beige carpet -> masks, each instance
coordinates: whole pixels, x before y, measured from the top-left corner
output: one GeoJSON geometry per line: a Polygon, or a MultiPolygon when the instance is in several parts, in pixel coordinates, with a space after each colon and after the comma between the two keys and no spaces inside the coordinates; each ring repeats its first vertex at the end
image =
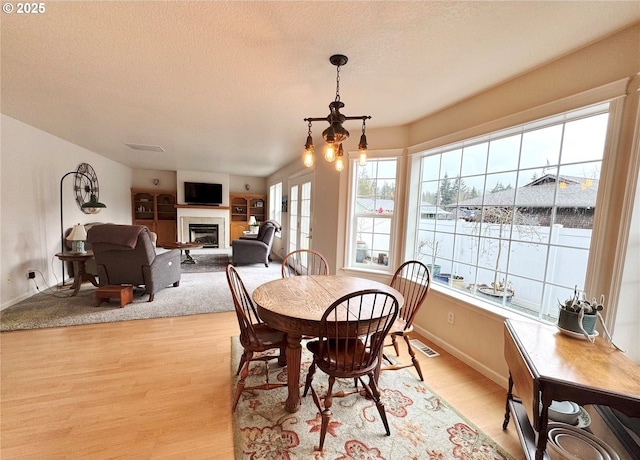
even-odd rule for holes
{"type": "MultiPolygon", "coordinates": [[[[68,289],[61,290],[55,287],[33,296],[19,303],[0,311],[0,332],[7,331],[121,321],[211,313],[234,310],[224,270],[212,273],[182,273],[180,287],[168,287],[155,294],[154,302],[148,302],[148,295],[143,295],[143,290],[136,290],[133,303],[121,308],[115,299],[98,307],[95,306],[94,295],[95,287],[88,283],[83,285],[78,295],[71,297],[68,289]]],[[[281,277],[280,264],[274,260],[267,269],[263,264],[248,265],[237,267],[250,293],[261,284],[281,277]]]]}
{"type": "MultiPolygon", "coordinates": [[[[302,399],[301,410],[292,414],[283,409],[288,389],[256,390],[243,392],[233,418],[234,430],[235,458],[256,460],[271,459],[331,459],[446,460],[451,459],[486,460],[515,459],[407,370],[382,372],[379,384],[392,435],[387,437],[374,402],[357,395],[334,399],[332,410],[333,416],[326,436],[324,453],[314,452],[313,447],[318,444],[321,419],[310,395],[302,399]]],[[[246,385],[264,382],[264,363],[253,363],[246,385]]],[[[270,382],[286,382],[286,368],[279,368],[274,359],[269,367],[270,382]]],[[[235,336],[232,340],[232,360],[231,371],[234,377],[242,347],[235,336]]],[[[326,376],[319,369],[314,377],[314,387],[321,392],[326,388],[326,376]]],[[[312,357],[303,346],[301,381],[303,382],[312,357]]],[[[353,380],[338,379],[334,390],[341,386],[352,389],[353,380]]],[[[232,381],[231,395],[237,381],[236,376],[232,381]]]]}

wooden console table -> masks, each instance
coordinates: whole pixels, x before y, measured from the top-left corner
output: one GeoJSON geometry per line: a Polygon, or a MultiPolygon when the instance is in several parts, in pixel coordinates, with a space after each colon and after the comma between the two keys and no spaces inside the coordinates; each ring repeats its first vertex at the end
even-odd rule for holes
{"type": "Polygon", "coordinates": [[[503,428],[505,430],[512,414],[527,459],[540,460],[548,457],[545,452],[547,441],[548,408],[553,400],[569,400],[581,405],[598,404],[613,407],[632,417],[640,417],[640,367],[602,338],[596,338],[595,343],[563,335],[554,327],[531,321],[506,319],[504,333],[504,355],[509,368],[509,386],[507,394],[507,404],[503,428]],[[514,397],[514,386],[519,397],[514,397]]]}

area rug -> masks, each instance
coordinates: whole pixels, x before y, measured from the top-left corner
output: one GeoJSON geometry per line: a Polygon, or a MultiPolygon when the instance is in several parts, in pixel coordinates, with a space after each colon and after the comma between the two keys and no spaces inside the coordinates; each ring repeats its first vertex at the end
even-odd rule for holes
{"type": "Polygon", "coordinates": [[[192,264],[184,263],[181,264],[181,269],[183,273],[208,273],[225,271],[227,266],[230,262],[230,257],[226,254],[194,254],[190,254],[196,263],[192,264]]]}
{"type": "MultiPolygon", "coordinates": [[[[156,293],[154,301],[148,302],[148,296],[141,290],[135,290],[133,302],[121,309],[116,299],[96,307],[94,297],[95,287],[88,283],[84,284],[77,296],[71,296],[68,287],[63,290],[53,287],[0,311],[0,332],[8,331],[122,321],[181,316],[228,311],[234,310],[232,300],[224,271],[210,273],[183,273],[179,287],[168,287],[156,293]]],[[[250,294],[259,285],[281,277],[279,262],[272,262],[268,268],[261,264],[241,266],[237,268],[250,294]]]]}
{"type": "MultiPolygon", "coordinates": [[[[387,437],[374,402],[356,394],[342,398],[334,398],[332,409],[333,414],[327,433],[323,452],[313,451],[319,442],[321,418],[310,394],[302,399],[301,410],[292,414],[284,410],[287,388],[267,390],[248,390],[243,392],[233,417],[234,433],[235,459],[270,460],[304,459],[435,460],[461,459],[470,460],[515,460],[509,454],[407,370],[385,372],[381,374],[379,385],[392,435],[387,437]]],[[[232,337],[232,396],[238,379],[235,375],[242,348],[237,337],[232,337]]],[[[265,363],[254,362],[250,369],[247,386],[265,381],[265,363]]],[[[286,382],[286,368],[278,368],[276,359],[269,363],[269,382],[286,382]]],[[[322,394],[326,391],[327,376],[317,369],[313,382],[314,388],[322,394]]],[[[303,345],[301,379],[303,383],[312,357],[303,345]]],[[[337,379],[334,390],[353,388],[353,379],[337,379]]]]}

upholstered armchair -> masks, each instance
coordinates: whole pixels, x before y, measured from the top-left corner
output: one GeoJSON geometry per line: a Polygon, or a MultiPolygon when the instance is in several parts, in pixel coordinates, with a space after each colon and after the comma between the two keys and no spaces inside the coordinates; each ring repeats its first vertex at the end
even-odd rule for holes
{"type": "Polygon", "coordinates": [[[245,237],[232,241],[232,259],[233,265],[264,263],[267,268],[270,260],[270,255],[274,237],[276,232],[281,230],[280,224],[273,220],[267,220],[260,225],[258,233],[256,237],[245,237]]]}
{"type": "Polygon", "coordinates": [[[153,301],[155,293],[170,285],[179,286],[181,276],[180,257],[180,250],[156,250],[150,233],[146,226],[106,224],[92,227],[87,233],[87,242],[91,244],[95,258],[100,286],[111,285],[131,284],[135,286],[144,286],[146,292],[149,296],[149,302],[153,301]]]}

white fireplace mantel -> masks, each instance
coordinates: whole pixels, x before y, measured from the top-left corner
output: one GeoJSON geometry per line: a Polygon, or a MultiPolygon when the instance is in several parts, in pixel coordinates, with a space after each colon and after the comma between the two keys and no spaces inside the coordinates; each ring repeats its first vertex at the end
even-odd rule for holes
{"type": "Polygon", "coordinates": [[[230,233],[229,208],[221,206],[217,207],[207,206],[177,205],[177,222],[178,240],[181,242],[189,242],[189,232],[188,230],[189,224],[200,223],[206,223],[217,224],[219,227],[219,248],[229,248],[228,236],[230,233]]]}

